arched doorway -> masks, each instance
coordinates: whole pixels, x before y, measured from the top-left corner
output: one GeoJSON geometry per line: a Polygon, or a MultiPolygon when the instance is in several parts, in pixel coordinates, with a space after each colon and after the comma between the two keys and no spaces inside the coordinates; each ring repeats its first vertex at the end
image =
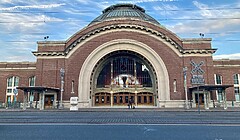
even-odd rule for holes
{"type": "MultiPolygon", "coordinates": [[[[154,99],[156,99],[154,101],[157,106],[157,107],[164,106],[170,99],[169,77],[167,69],[165,64],[160,56],[149,46],[141,42],[135,41],[137,40],[123,39],[117,39],[105,43],[99,46],[90,54],[88,56],[85,60],[82,66],[79,74],[78,91],[79,103],[79,107],[90,107],[95,106],[94,104],[94,100],[95,100],[93,96],[97,92],[94,88],[93,83],[96,82],[94,79],[96,75],[97,71],[96,70],[100,70],[100,68],[99,68],[101,60],[106,60],[106,56],[107,58],[111,53],[120,51],[124,50],[127,51],[136,52],[141,56],[142,56],[143,60],[149,60],[146,62],[150,62],[151,67],[155,70],[156,75],[155,80],[156,85],[155,91],[150,92],[156,94],[154,99]]],[[[147,92],[144,89],[140,92],[147,92]]],[[[98,92],[101,92],[102,92],[100,87],[98,92]]],[[[110,89],[107,93],[111,93],[110,89]]],[[[113,100],[113,97],[111,97],[111,100],[113,100]]]]}
{"type": "Polygon", "coordinates": [[[157,77],[154,69],[148,60],[141,55],[135,52],[126,50],[121,50],[112,52],[103,57],[95,66],[92,72],[91,81],[92,96],[93,106],[107,106],[105,105],[114,106],[123,106],[128,105],[130,99],[136,106],[140,105],[144,106],[148,105],[149,106],[156,106],[156,101],[155,103],[157,93],[154,92],[157,91],[157,77]]]}

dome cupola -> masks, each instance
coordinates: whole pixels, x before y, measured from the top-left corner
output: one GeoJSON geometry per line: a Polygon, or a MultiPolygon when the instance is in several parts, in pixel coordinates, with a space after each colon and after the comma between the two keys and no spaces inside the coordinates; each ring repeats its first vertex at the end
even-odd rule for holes
{"type": "Polygon", "coordinates": [[[117,4],[109,7],[104,10],[103,10],[102,14],[91,22],[90,25],[94,23],[95,23],[112,20],[121,19],[127,19],[125,18],[136,19],[141,20],[149,22],[156,24],[161,24],[153,18],[147,14],[146,14],[144,9],[136,5],[132,4],[117,4]]]}

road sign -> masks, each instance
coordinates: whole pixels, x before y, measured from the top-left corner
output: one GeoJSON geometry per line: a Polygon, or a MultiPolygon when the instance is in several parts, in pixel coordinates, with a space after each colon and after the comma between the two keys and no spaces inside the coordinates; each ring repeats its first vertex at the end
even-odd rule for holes
{"type": "Polygon", "coordinates": [[[197,74],[195,73],[202,75],[200,74],[204,74],[204,70],[200,67],[205,63],[202,61],[198,64],[192,61],[189,63],[191,63],[194,68],[193,68],[191,72],[193,74],[197,74]]]}
{"type": "Polygon", "coordinates": [[[18,90],[15,88],[14,87],[13,92],[16,96],[18,94],[18,90]]]}

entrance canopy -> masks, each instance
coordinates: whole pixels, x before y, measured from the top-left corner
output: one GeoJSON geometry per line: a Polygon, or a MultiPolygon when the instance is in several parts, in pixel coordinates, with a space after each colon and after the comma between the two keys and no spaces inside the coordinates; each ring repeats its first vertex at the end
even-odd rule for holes
{"type": "Polygon", "coordinates": [[[32,87],[17,87],[17,89],[23,90],[25,92],[32,92],[41,93],[45,91],[45,92],[49,90],[57,92],[61,91],[60,90],[59,88],[45,87],[39,86],[36,86],[32,87]]]}
{"type": "Polygon", "coordinates": [[[191,91],[195,90],[199,90],[197,89],[201,90],[205,90],[209,91],[216,90],[224,90],[230,87],[233,87],[233,85],[200,85],[198,86],[191,87],[189,88],[191,91]]]}
{"type": "MultiPolygon", "coordinates": [[[[190,87],[189,90],[192,91],[202,91],[206,92],[204,94],[204,101],[205,99],[204,105],[206,109],[209,109],[209,94],[206,94],[209,92],[215,90],[220,90],[223,97],[223,105],[224,109],[227,109],[227,103],[226,92],[225,90],[230,87],[233,87],[233,85],[200,85],[198,86],[190,87]],[[204,91],[209,91],[207,92],[204,91]]],[[[198,93],[199,95],[199,92],[198,93]]]]}
{"type": "Polygon", "coordinates": [[[39,96],[39,100],[40,110],[44,110],[44,94],[48,91],[53,91],[57,93],[61,90],[59,88],[45,87],[39,86],[35,86],[37,87],[18,87],[16,88],[24,91],[24,99],[23,110],[26,110],[27,99],[27,95],[30,91],[31,92],[35,94],[38,94],[39,96]]]}

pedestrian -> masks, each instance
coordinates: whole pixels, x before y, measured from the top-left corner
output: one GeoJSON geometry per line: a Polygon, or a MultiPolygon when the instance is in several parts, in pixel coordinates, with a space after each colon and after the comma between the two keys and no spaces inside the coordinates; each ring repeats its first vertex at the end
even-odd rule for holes
{"type": "Polygon", "coordinates": [[[130,109],[130,100],[128,103],[128,109],[130,109]]]}
{"type": "Polygon", "coordinates": [[[132,105],[133,101],[134,100],[130,99],[130,107],[132,110],[133,106],[132,105]]]}

